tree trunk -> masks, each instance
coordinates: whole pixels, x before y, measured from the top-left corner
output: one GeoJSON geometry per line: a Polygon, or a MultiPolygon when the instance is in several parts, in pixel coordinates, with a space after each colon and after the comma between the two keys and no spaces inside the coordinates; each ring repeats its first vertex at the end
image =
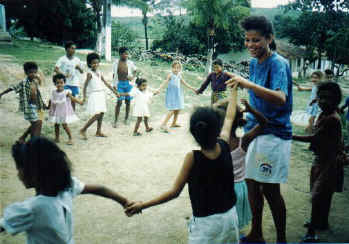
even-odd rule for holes
{"type": "Polygon", "coordinates": [[[207,74],[211,73],[212,69],[212,59],[214,51],[214,35],[211,34],[214,33],[214,30],[210,30],[213,32],[211,33],[209,33],[208,48],[207,61],[205,69],[205,73],[207,74]]]}
{"type": "Polygon", "coordinates": [[[148,21],[147,12],[143,11],[143,19],[144,29],[145,39],[146,45],[146,49],[147,51],[149,47],[148,44],[148,38],[147,27],[148,21]]]}
{"type": "Polygon", "coordinates": [[[318,58],[318,62],[317,69],[320,70],[321,70],[321,66],[322,56],[321,57],[322,53],[322,51],[323,50],[319,49],[318,58]]]}

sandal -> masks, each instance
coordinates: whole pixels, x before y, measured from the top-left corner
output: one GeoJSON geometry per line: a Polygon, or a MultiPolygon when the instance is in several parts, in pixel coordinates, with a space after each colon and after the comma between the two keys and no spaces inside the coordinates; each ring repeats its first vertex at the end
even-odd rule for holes
{"type": "Polygon", "coordinates": [[[134,131],[133,136],[141,136],[142,134],[138,132],[135,132],[134,131]]]}
{"type": "Polygon", "coordinates": [[[154,129],[150,127],[150,128],[146,130],[146,132],[150,132],[154,129]]]}
{"type": "Polygon", "coordinates": [[[247,243],[259,243],[263,244],[267,243],[262,239],[263,240],[251,240],[246,237],[247,236],[242,236],[239,241],[240,244],[247,243]]]}
{"type": "Polygon", "coordinates": [[[313,235],[307,234],[302,238],[303,239],[299,242],[304,243],[319,243],[320,241],[317,235],[313,235]]]}
{"type": "Polygon", "coordinates": [[[165,127],[160,127],[161,132],[165,133],[169,133],[169,130],[165,127]]]}

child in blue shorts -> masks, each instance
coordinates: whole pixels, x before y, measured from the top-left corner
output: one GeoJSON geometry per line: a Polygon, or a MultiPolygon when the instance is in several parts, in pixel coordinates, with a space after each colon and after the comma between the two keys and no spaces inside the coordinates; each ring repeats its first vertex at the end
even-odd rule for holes
{"type": "MultiPolygon", "coordinates": [[[[116,59],[113,66],[113,76],[114,82],[113,80],[114,89],[116,89],[118,93],[122,94],[123,93],[129,93],[133,87],[130,83],[134,78],[136,73],[136,69],[137,69],[135,65],[132,61],[128,60],[128,48],[122,46],[119,50],[120,59],[116,59]]],[[[125,101],[126,107],[125,120],[125,124],[129,123],[128,122],[128,118],[130,110],[130,102],[132,97],[128,95],[123,95],[118,98],[117,103],[115,109],[115,118],[113,126],[115,129],[117,126],[117,122],[123,100],[125,101]]]]}

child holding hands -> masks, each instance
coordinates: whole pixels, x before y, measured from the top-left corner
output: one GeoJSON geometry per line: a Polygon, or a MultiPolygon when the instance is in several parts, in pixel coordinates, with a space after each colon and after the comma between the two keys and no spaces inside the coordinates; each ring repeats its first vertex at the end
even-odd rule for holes
{"type": "Polygon", "coordinates": [[[162,83],[158,89],[159,92],[167,83],[166,98],[166,107],[169,111],[166,116],[160,127],[163,132],[168,133],[168,129],[167,124],[171,117],[173,116],[173,120],[170,127],[181,127],[177,122],[178,117],[180,110],[184,109],[184,99],[183,92],[181,88],[181,84],[194,91],[195,93],[195,89],[185,82],[182,78],[180,73],[182,68],[181,62],[175,60],[172,64],[172,72],[168,75],[166,80],[162,83]]]}
{"type": "Polygon", "coordinates": [[[71,164],[66,154],[53,142],[43,137],[37,137],[24,144],[15,143],[12,148],[12,155],[14,159],[18,173],[19,179],[26,188],[35,188],[36,195],[24,201],[12,204],[5,208],[3,218],[0,218],[0,232],[5,231],[10,234],[14,235],[26,231],[27,243],[44,244],[50,243],[59,244],[73,244],[73,230],[72,201],[78,194],[91,194],[111,199],[126,207],[132,204],[126,198],[104,186],[85,184],[80,181],[76,178],[71,176],[71,164]]]}
{"type": "Polygon", "coordinates": [[[138,202],[127,208],[125,213],[132,215],[139,212],[144,209],[167,202],[179,196],[187,182],[193,213],[188,229],[189,233],[189,244],[231,243],[238,240],[238,219],[235,208],[236,198],[234,188],[234,178],[232,161],[229,146],[229,139],[234,118],[236,111],[236,101],[237,89],[236,85],[232,90],[230,99],[222,130],[221,127],[222,119],[219,112],[209,107],[203,107],[197,108],[191,116],[190,123],[190,131],[193,136],[200,146],[200,150],[194,150],[187,153],[184,160],[182,168],[176,179],[172,188],[168,191],[153,199],[146,202],[138,202]]]}

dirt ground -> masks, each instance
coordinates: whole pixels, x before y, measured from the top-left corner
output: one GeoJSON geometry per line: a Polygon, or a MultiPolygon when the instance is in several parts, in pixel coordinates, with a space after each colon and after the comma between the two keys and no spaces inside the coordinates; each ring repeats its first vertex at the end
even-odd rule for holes
{"type": "MultiPolygon", "coordinates": [[[[188,125],[189,113],[180,114],[180,122],[184,127],[171,130],[171,134],[165,134],[156,129],[150,133],[145,133],[139,137],[131,137],[134,121],[129,125],[120,124],[119,128],[113,129],[109,121],[103,124],[104,131],[109,137],[101,138],[94,137],[95,126],[91,127],[87,133],[89,138],[86,142],[79,138],[78,131],[87,118],[83,113],[83,108],[78,108],[78,115],[83,119],[71,127],[75,143],[72,147],[65,144],[66,136],[62,130],[60,147],[65,151],[73,163],[74,173],[80,180],[86,183],[96,183],[106,185],[132,200],[148,200],[167,190],[171,187],[180,168],[186,152],[197,147],[188,131],[188,125]]],[[[77,244],[84,243],[92,244],[99,243],[131,244],[178,244],[187,242],[187,219],[191,214],[191,207],[187,188],[186,186],[180,196],[171,202],[145,210],[142,214],[129,218],[125,216],[121,207],[113,201],[88,195],[78,196],[74,202],[74,239],[77,244]]],[[[21,134],[28,125],[22,114],[17,112],[18,102],[15,94],[11,93],[0,99],[0,216],[7,205],[16,201],[21,201],[34,194],[33,190],[26,190],[17,178],[17,173],[10,152],[11,145],[21,134]]],[[[303,225],[304,221],[309,217],[310,209],[308,186],[310,164],[312,157],[306,146],[294,142],[290,168],[289,183],[282,185],[282,191],[284,195],[287,208],[287,239],[291,242],[298,242],[305,232],[303,225]]],[[[334,196],[330,219],[331,230],[320,233],[320,237],[323,242],[341,243],[349,241],[349,215],[347,210],[349,202],[349,185],[347,179],[345,192],[334,196]]],[[[275,230],[270,212],[265,204],[263,228],[267,242],[275,242],[275,230]]],[[[25,235],[21,234],[14,237],[0,234],[0,244],[11,244],[24,243],[25,235]]],[[[46,125],[43,129],[43,134],[51,138],[53,137],[52,125],[46,125]]],[[[151,117],[151,124],[154,128],[158,128],[162,117],[151,117]]],[[[0,80],[0,91],[5,90],[8,84],[0,80]]],[[[346,180],[349,172],[346,168],[346,180]]]]}

